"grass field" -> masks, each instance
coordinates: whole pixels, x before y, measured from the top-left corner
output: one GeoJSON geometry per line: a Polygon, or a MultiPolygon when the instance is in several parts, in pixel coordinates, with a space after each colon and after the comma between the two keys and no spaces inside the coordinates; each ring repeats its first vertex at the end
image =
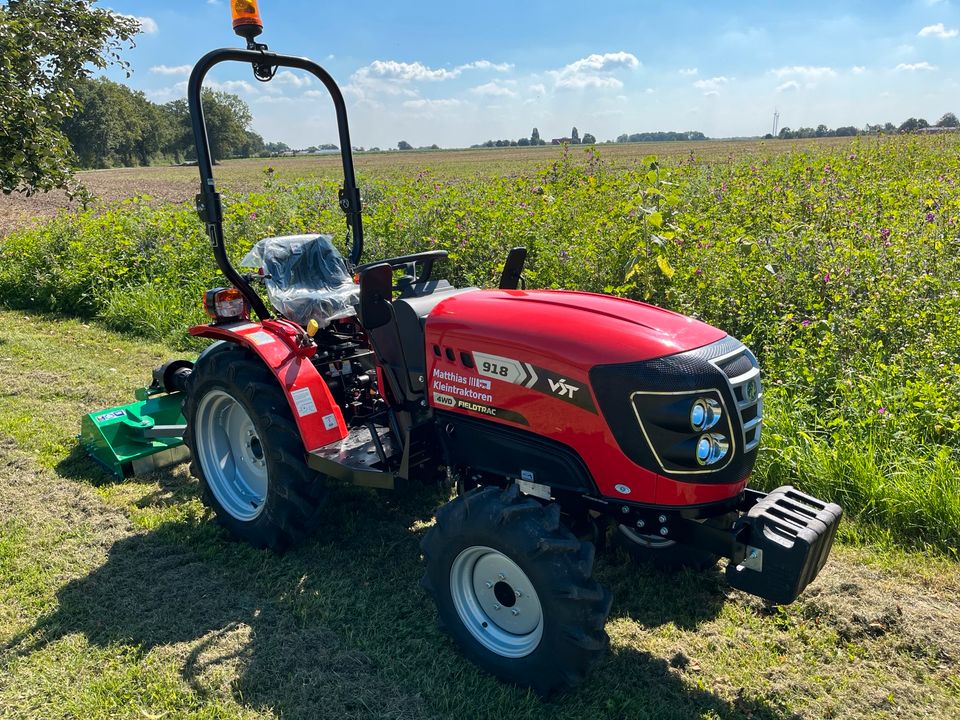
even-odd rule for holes
{"type": "MultiPolygon", "coordinates": [[[[895,139],[786,143],[706,143],[602,147],[602,160],[553,148],[359,155],[372,257],[413,247],[450,249],[456,281],[488,284],[508,246],[529,245],[533,285],[609,290],[697,315],[744,338],[759,352],[766,379],[766,429],[756,484],[790,483],[840,500],[848,510],[838,546],[820,579],[792,606],[775,610],[724,585],[721,572],[669,576],[634,567],[617,551],[603,556],[596,571],[617,597],[610,619],[611,654],[582,688],[549,704],[478,674],[436,629],[433,608],[419,589],[418,542],[444,496],[428,489],[405,497],[339,489],[325,512],[323,528],[307,546],[280,557],[234,544],[209,521],[185,468],[117,484],[78,452],[74,438],[81,414],[125,401],[158,362],[192,350],[179,339],[202,288],[217,280],[198,223],[180,204],[195,193],[195,168],[154,168],[86,173],[83,180],[105,200],[102,207],[0,238],[0,303],[17,308],[0,314],[0,718],[146,717],[421,718],[955,718],[960,716],[960,410],[960,331],[959,144],[947,139],[895,139]],[[144,191],[150,199],[114,204],[144,191]]],[[[233,252],[265,234],[342,226],[335,204],[335,158],[279,160],[229,162],[218,169],[227,198],[233,252]]],[[[51,218],[66,202],[48,198],[0,198],[0,234],[51,218]]]]}
{"type": "Polygon", "coordinates": [[[419,589],[418,541],[443,497],[427,490],[408,497],[353,490],[338,490],[323,518],[322,529],[307,546],[280,557],[233,543],[206,518],[193,481],[182,468],[120,483],[110,480],[75,447],[76,418],[91,409],[124,401],[150,368],[173,351],[72,321],[1,312],[0,367],[5,378],[0,414],[0,717],[19,718],[542,718],[689,718],[786,720],[790,718],[955,718],[959,715],[960,580],[955,563],[922,554],[903,554],[888,546],[839,546],[823,574],[796,605],[776,610],[726,587],[719,573],[668,575],[633,567],[618,553],[602,556],[597,572],[617,598],[607,628],[612,641],[611,653],[581,689],[547,704],[477,673],[436,628],[433,607],[419,589]]]}
{"type": "MultiPolygon", "coordinates": [[[[354,160],[359,177],[399,178],[409,177],[425,169],[446,177],[499,176],[539,169],[553,163],[558,153],[556,146],[468,150],[358,153],[354,160]]],[[[80,172],[78,177],[100,202],[108,203],[143,194],[165,203],[191,202],[197,192],[198,176],[196,168],[164,166],[80,172]]],[[[615,168],[628,168],[650,154],[663,158],[684,158],[691,154],[712,161],[739,158],[759,150],[766,154],[780,154],[807,147],[841,147],[850,143],[850,138],[830,138],[816,141],[730,141],[645,143],[599,146],[615,168]]],[[[240,193],[263,189],[264,168],[272,167],[286,181],[343,177],[339,155],[323,156],[236,160],[224,161],[215,171],[221,191],[240,193]]],[[[61,209],[74,207],[61,192],[30,198],[0,195],[0,235],[38,219],[48,218],[61,209]]]]}

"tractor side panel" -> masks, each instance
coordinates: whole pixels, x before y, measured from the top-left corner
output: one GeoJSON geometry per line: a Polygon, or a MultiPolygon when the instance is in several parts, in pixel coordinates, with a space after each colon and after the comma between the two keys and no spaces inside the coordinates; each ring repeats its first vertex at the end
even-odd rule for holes
{"type": "Polygon", "coordinates": [[[247,321],[232,324],[196,326],[190,329],[190,335],[237,343],[258,355],[275,376],[283,390],[298,428],[306,451],[310,452],[343,439],[347,436],[347,428],[341,411],[334,401],[327,385],[309,358],[299,355],[295,350],[296,331],[278,320],[263,324],[247,321]]]}

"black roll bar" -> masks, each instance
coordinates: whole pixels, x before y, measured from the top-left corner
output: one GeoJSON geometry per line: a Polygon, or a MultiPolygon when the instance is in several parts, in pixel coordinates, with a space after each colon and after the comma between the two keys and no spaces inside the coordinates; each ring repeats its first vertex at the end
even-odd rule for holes
{"type": "Polygon", "coordinates": [[[344,182],[339,194],[339,205],[346,214],[348,225],[352,234],[352,243],[349,256],[351,267],[359,264],[363,251],[362,204],[355,177],[346,107],[340,88],[326,70],[307,58],[277,54],[266,50],[264,46],[253,45],[258,49],[220,49],[209,52],[194,67],[189,80],[188,99],[202,189],[196,199],[198,213],[205,224],[217,264],[227,279],[242,293],[261,320],[270,318],[271,314],[259,296],[231,264],[224,245],[221,195],[217,192],[213,174],[213,165],[202,103],[201,93],[204,79],[210,70],[218,64],[231,61],[251,64],[258,79],[268,81],[278,67],[301,69],[314,75],[328,90],[333,100],[338,126],[344,182]]]}

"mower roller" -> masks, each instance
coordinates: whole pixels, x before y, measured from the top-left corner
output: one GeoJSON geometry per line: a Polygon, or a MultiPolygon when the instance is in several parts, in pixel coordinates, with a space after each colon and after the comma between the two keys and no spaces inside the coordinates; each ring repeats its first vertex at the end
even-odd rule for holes
{"type": "Polygon", "coordinates": [[[729,585],[776,603],[790,603],[814,580],[828,558],[842,510],[786,485],[767,494],[747,488],[761,440],[764,406],[759,364],[748,348],[718,328],[647,304],[591,293],[523,289],[524,248],[507,254],[498,289],[456,288],[433,274],[447,252],[435,250],[363,264],[362,204],[354,173],[346,106],[334,78],[312,60],[275,53],[256,41],[263,28],[256,2],[233,0],[234,26],[247,48],[214,50],[199,60],[188,82],[188,96],[201,183],[196,205],[227,286],[207,291],[202,301],[212,321],[189,329],[192,336],[213,340],[193,364],[177,360],[157,370],[136,404],[95,413],[84,419],[82,440],[93,456],[119,476],[154,466],[163,453],[189,452],[204,502],[236,539],[278,551],[303,540],[318,524],[326,487],[332,480],[381,489],[401,489],[418,482],[456,486],[457,496],[441,508],[421,544],[426,566],[422,586],[435,603],[440,621],[466,656],[495,676],[546,695],[581,681],[608,646],[604,625],[613,598],[592,576],[595,551],[610,536],[637,558],[666,567],[707,568],[723,557],[729,585]],[[344,179],[338,201],[347,218],[349,247],[345,258],[328,234],[262,238],[235,269],[225,250],[221,197],[216,187],[201,98],[204,77],[224,61],[250,65],[257,80],[268,83],[281,67],[310,72],[329,91],[337,118],[344,179]]]}

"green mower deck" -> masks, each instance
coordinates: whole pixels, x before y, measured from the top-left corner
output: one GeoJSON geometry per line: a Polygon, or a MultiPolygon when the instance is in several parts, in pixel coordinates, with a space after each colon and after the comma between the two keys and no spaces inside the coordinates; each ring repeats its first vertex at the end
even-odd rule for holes
{"type": "Polygon", "coordinates": [[[81,421],[80,443],[89,455],[120,479],[149,472],[155,469],[185,461],[189,456],[189,450],[182,444],[185,421],[181,413],[182,393],[159,393],[151,388],[141,388],[136,391],[137,402],[102,410],[86,415],[81,421]]]}

